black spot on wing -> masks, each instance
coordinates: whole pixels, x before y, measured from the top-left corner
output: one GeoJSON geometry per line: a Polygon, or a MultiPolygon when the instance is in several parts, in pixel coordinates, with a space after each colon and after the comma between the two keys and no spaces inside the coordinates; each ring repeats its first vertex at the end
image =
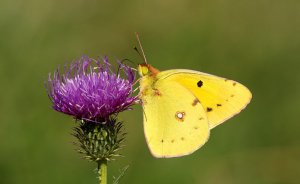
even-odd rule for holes
{"type": "Polygon", "coordinates": [[[218,107],[222,106],[222,104],[217,104],[217,108],[218,107]]]}
{"type": "Polygon", "coordinates": [[[206,111],[207,109],[207,112],[211,112],[213,109],[211,107],[207,107],[206,111]]]}
{"type": "Polygon", "coordinates": [[[199,103],[200,103],[198,99],[196,97],[192,103],[192,106],[196,106],[198,102],[199,103]]]}
{"type": "Polygon", "coordinates": [[[199,87],[202,87],[203,83],[200,79],[197,83],[198,88],[199,87]]]}

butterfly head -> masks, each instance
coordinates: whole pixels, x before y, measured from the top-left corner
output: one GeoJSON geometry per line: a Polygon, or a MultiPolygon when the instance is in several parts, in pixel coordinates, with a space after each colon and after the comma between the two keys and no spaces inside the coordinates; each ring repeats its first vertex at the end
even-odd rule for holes
{"type": "Polygon", "coordinates": [[[150,75],[155,75],[160,72],[160,71],[148,64],[139,64],[138,67],[138,71],[139,75],[143,77],[143,76],[150,75]]]}

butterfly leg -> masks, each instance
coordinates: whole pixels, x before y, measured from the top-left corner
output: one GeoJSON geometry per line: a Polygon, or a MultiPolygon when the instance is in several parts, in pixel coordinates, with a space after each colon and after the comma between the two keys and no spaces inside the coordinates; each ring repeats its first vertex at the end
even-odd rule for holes
{"type": "Polygon", "coordinates": [[[153,87],[154,95],[155,96],[161,96],[162,95],[160,91],[158,89],[154,88],[153,87]]]}

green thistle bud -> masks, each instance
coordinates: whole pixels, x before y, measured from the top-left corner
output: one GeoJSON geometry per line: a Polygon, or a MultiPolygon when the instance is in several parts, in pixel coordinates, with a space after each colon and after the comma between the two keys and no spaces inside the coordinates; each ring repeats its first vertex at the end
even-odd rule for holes
{"type": "Polygon", "coordinates": [[[117,122],[116,119],[111,119],[106,122],[97,123],[97,122],[84,121],[82,120],[79,126],[74,128],[74,132],[73,135],[78,139],[79,143],[74,143],[80,147],[78,151],[79,153],[84,154],[84,158],[98,163],[100,161],[106,160],[107,161],[113,160],[113,157],[121,155],[116,152],[123,148],[122,144],[124,140],[125,133],[122,133],[123,126],[121,122],[117,122]]]}

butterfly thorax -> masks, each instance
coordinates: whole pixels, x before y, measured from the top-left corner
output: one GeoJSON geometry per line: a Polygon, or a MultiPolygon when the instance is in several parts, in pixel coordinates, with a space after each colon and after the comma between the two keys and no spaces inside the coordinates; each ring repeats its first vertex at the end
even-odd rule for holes
{"type": "Polygon", "coordinates": [[[138,66],[138,70],[140,77],[141,75],[140,84],[140,98],[143,100],[145,96],[151,93],[155,93],[157,92],[154,86],[157,80],[157,75],[160,71],[148,64],[141,64],[138,66]]]}

